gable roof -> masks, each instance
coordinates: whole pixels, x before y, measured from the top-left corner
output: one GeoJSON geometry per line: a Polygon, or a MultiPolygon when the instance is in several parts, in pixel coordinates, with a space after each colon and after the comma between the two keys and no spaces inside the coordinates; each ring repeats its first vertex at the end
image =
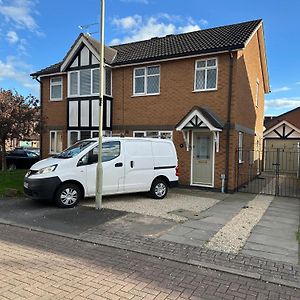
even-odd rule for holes
{"type": "Polygon", "coordinates": [[[288,121],[290,123],[296,127],[300,129],[300,106],[296,108],[282,114],[275,117],[269,118],[269,120],[266,120],[265,124],[266,130],[267,130],[277,124],[284,120],[288,121]]]}
{"type": "Polygon", "coordinates": [[[232,50],[243,48],[248,40],[256,29],[261,24],[262,20],[257,20],[231,25],[224,26],[175,35],[169,35],[159,38],[153,38],[148,40],[113,46],[111,47],[119,51],[113,63],[115,65],[123,65],[133,63],[144,62],[154,60],[179,57],[207,53],[218,52],[231,49],[232,50]]]}
{"type": "MultiPolygon", "coordinates": [[[[277,129],[282,126],[282,125],[286,127],[286,126],[292,130],[289,132],[283,133],[282,137],[285,137],[285,133],[288,137],[291,133],[296,132],[299,134],[300,134],[300,129],[295,126],[287,121],[285,120],[283,120],[278,123],[277,123],[271,127],[265,130],[263,134],[264,137],[267,137],[270,133],[274,131],[276,132],[276,128],[277,129]]],[[[278,136],[280,136],[280,135],[277,131],[278,136]]]]}
{"type": "MultiPolygon", "coordinates": [[[[261,19],[257,20],[230,25],[223,26],[175,35],[169,35],[159,38],[154,38],[147,40],[118,45],[109,47],[105,46],[105,57],[106,63],[114,66],[118,66],[164,59],[173,58],[184,57],[193,55],[204,54],[240,49],[244,48],[249,40],[262,23],[261,19]]],[[[86,42],[98,53],[100,49],[100,43],[92,37],[81,33],[76,40],[71,48],[66,55],[63,61],[68,57],[73,50],[79,39],[83,37],[86,42]]],[[[33,76],[37,76],[52,73],[56,64],[31,74],[33,76]]],[[[58,64],[62,65],[62,61],[58,64]]]]}

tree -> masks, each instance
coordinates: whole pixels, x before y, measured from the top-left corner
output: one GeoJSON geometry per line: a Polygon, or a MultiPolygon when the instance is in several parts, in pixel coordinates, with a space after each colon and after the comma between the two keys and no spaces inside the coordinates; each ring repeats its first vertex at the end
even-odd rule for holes
{"type": "Polygon", "coordinates": [[[40,125],[41,121],[40,116],[40,110],[38,104],[38,100],[34,96],[30,95],[26,97],[20,95],[15,91],[0,89],[0,142],[1,152],[2,170],[6,170],[6,159],[5,144],[8,138],[16,138],[20,139],[31,136],[31,135],[39,132],[40,125]]]}

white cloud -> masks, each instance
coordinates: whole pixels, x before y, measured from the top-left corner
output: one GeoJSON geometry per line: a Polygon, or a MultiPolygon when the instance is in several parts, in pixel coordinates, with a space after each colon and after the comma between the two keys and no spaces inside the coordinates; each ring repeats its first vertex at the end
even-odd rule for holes
{"type": "Polygon", "coordinates": [[[38,30],[38,26],[34,18],[34,14],[36,14],[35,6],[37,2],[36,0],[12,0],[8,1],[0,1],[0,13],[5,17],[6,21],[11,22],[18,28],[25,28],[33,32],[39,33],[38,30]]]}
{"type": "Polygon", "coordinates": [[[267,100],[265,102],[265,108],[266,110],[270,109],[275,110],[292,109],[300,106],[300,97],[284,97],[282,98],[273,99],[267,100]]]}
{"type": "Polygon", "coordinates": [[[149,39],[153,37],[161,37],[170,34],[175,34],[188,32],[193,31],[200,30],[200,26],[190,17],[184,19],[179,16],[162,13],[158,15],[149,17],[143,17],[139,15],[129,16],[122,18],[113,18],[111,23],[114,25],[118,33],[122,34],[124,36],[122,38],[118,37],[113,39],[110,44],[114,45],[117,44],[149,39]]]}
{"type": "Polygon", "coordinates": [[[6,62],[1,60],[0,61],[0,81],[3,80],[11,80],[12,82],[16,81],[17,82],[23,87],[31,91],[34,95],[38,95],[39,87],[39,85],[34,81],[33,81],[29,75],[31,71],[32,71],[30,66],[14,57],[7,57],[6,62]]]}
{"type": "Polygon", "coordinates": [[[6,35],[6,37],[7,41],[11,44],[14,44],[18,42],[19,40],[19,38],[16,32],[14,31],[8,31],[6,35]]]}
{"type": "Polygon", "coordinates": [[[298,85],[300,85],[300,81],[295,83],[298,85]]]}
{"type": "Polygon", "coordinates": [[[282,92],[291,90],[292,89],[286,86],[283,87],[277,88],[276,88],[272,90],[272,93],[282,92]]]}
{"type": "Polygon", "coordinates": [[[133,15],[135,16],[130,16],[122,18],[113,18],[112,23],[114,25],[121,28],[128,29],[133,28],[137,26],[142,22],[142,20],[141,16],[137,15],[133,15]]]}
{"type": "Polygon", "coordinates": [[[203,26],[207,26],[208,25],[208,21],[205,19],[200,19],[199,23],[203,26]]]}

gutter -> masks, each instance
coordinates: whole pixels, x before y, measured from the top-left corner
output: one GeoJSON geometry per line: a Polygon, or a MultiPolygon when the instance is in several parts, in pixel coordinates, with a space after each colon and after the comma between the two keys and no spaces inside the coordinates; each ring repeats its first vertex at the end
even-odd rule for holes
{"type": "Polygon", "coordinates": [[[43,85],[41,80],[36,76],[35,76],[32,78],[38,82],[39,82],[40,86],[40,123],[40,142],[40,159],[43,159],[43,151],[42,153],[43,145],[43,119],[42,121],[43,115],[43,100],[42,102],[43,94],[43,85]]]}
{"type": "Polygon", "coordinates": [[[228,97],[227,112],[226,133],[226,142],[225,171],[225,192],[228,193],[229,177],[229,158],[230,152],[229,154],[230,146],[230,138],[231,120],[231,116],[232,96],[233,74],[233,55],[232,50],[229,50],[229,84],[228,97]]]}

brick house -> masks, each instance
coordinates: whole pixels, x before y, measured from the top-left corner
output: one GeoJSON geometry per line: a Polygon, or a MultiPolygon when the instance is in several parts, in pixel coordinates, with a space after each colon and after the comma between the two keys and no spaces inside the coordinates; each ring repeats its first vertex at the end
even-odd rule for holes
{"type": "MultiPolygon", "coordinates": [[[[243,149],[261,147],[263,138],[264,94],[270,92],[262,19],[247,22],[176,35],[168,35],[164,37],[109,47],[105,46],[105,68],[104,129],[106,135],[121,134],[125,136],[171,138],[176,146],[179,162],[180,184],[220,189],[222,173],[226,178],[224,187],[229,190],[236,189],[236,162],[243,164],[243,149]]],[[[99,67],[99,42],[81,33],[62,61],[32,74],[41,84],[42,113],[47,119],[42,137],[42,150],[43,158],[70,145],[79,139],[97,136],[98,115],[99,67]]]]}

